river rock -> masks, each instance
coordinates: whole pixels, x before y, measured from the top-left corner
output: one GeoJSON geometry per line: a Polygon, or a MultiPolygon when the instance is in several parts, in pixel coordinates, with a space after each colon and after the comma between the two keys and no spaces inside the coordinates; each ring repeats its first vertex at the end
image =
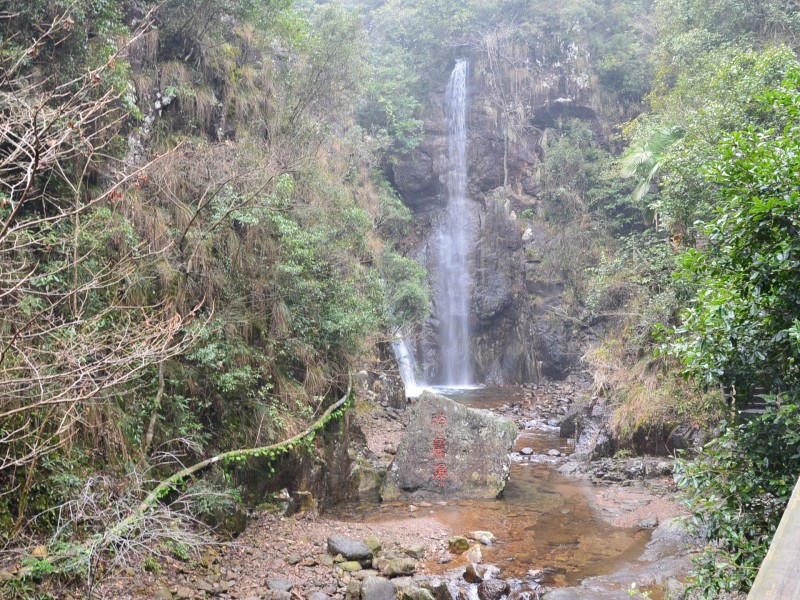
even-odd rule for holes
{"type": "Polygon", "coordinates": [[[361,581],[362,581],[371,576],[378,576],[381,574],[377,570],[371,569],[363,569],[354,573],[353,572],[353,577],[361,581]]]}
{"type": "Polygon", "coordinates": [[[657,515],[650,515],[645,517],[638,522],[638,526],[645,529],[655,529],[658,525],[658,519],[657,515]]]}
{"type": "Polygon", "coordinates": [[[361,588],[361,600],[395,600],[396,594],[396,589],[394,583],[384,577],[370,576],[363,581],[361,588]]]}
{"type": "Polygon", "coordinates": [[[410,586],[402,589],[398,595],[399,600],[436,600],[431,592],[424,588],[414,586],[410,586]]]}
{"type": "Polygon", "coordinates": [[[462,536],[454,536],[449,540],[448,545],[448,549],[451,553],[456,554],[460,554],[466,552],[470,547],[469,541],[466,537],[462,536]]]}
{"type": "Polygon", "coordinates": [[[509,591],[509,584],[505,581],[501,579],[488,579],[480,583],[477,590],[480,600],[498,600],[509,591]]]}
{"type": "Polygon", "coordinates": [[[509,593],[508,600],[539,600],[540,596],[539,592],[530,588],[524,588],[516,590],[509,593]]]}
{"type": "Polygon", "coordinates": [[[453,595],[448,586],[447,582],[436,577],[421,577],[419,576],[414,579],[416,585],[429,591],[436,600],[454,600],[453,595]]]}
{"type": "Polygon", "coordinates": [[[362,566],[360,562],[356,561],[345,561],[347,562],[340,563],[337,567],[346,572],[355,572],[361,570],[362,566]]]}
{"type": "Polygon", "coordinates": [[[494,415],[489,411],[470,409],[449,399],[425,390],[414,407],[396,456],[388,472],[381,493],[384,500],[396,499],[406,494],[419,499],[429,497],[495,498],[503,491],[509,472],[510,454],[518,430],[512,420],[494,415]]]}
{"type": "Polygon", "coordinates": [[[335,556],[340,554],[349,561],[371,561],[373,554],[371,549],[366,544],[339,534],[328,538],[327,543],[329,553],[335,556]]]}
{"type": "Polygon", "coordinates": [[[173,596],[171,591],[166,587],[163,587],[154,592],[152,599],[156,600],[173,600],[173,596]]]}
{"type": "Polygon", "coordinates": [[[412,558],[420,560],[424,558],[426,553],[426,547],[422,544],[414,544],[404,549],[405,554],[412,558]]]}
{"type": "Polygon", "coordinates": [[[465,554],[465,556],[470,563],[482,563],[483,559],[481,549],[479,543],[471,546],[465,554]]]}
{"type": "Polygon", "coordinates": [[[533,448],[529,447],[524,447],[520,450],[520,454],[527,456],[533,455],[535,453],[534,452],[533,448]]]}
{"type": "Polygon", "coordinates": [[[293,586],[292,582],[286,579],[278,577],[268,577],[266,581],[266,585],[268,589],[273,590],[280,590],[288,592],[292,590],[293,586]]]}
{"type": "Polygon", "coordinates": [[[359,598],[361,594],[361,590],[363,586],[361,581],[355,580],[351,580],[347,585],[345,592],[345,598],[349,600],[355,600],[359,598]]]}
{"type": "Polygon", "coordinates": [[[308,491],[296,491],[291,493],[291,499],[286,512],[287,516],[305,512],[311,512],[315,510],[316,504],[312,493],[308,491]]]}
{"type": "Polygon", "coordinates": [[[492,532],[488,531],[477,530],[468,533],[467,538],[478,541],[482,544],[489,546],[493,544],[496,540],[496,536],[492,532]]]}
{"type": "Polygon", "coordinates": [[[413,575],[416,571],[416,563],[413,559],[407,558],[396,558],[388,560],[388,563],[384,564],[380,570],[381,574],[390,577],[397,577],[413,575]]]}
{"type": "Polygon", "coordinates": [[[463,575],[464,580],[470,583],[481,583],[483,580],[483,572],[478,565],[471,563],[467,565],[467,566],[463,575]]]}

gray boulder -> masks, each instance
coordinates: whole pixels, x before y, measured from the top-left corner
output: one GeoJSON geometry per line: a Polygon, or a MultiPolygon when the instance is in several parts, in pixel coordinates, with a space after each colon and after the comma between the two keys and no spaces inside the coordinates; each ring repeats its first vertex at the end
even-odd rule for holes
{"type": "Polygon", "coordinates": [[[361,588],[361,600],[395,600],[396,594],[396,589],[394,584],[389,580],[382,577],[370,576],[363,581],[361,588]]]}
{"type": "Polygon", "coordinates": [[[349,561],[371,561],[373,554],[371,549],[365,544],[359,541],[340,535],[336,535],[328,538],[327,543],[329,553],[334,556],[340,554],[349,561]]]}
{"type": "Polygon", "coordinates": [[[414,407],[409,424],[402,439],[396,456],[388,472],[381,494],[384,500],[396,499],[408,494],[417,499],[430,497],[471,498],[495,498],[503,491],[509,472],[511,450],[517,434],[516,424],[509,419],[497,416],[488,411],[470,409],[445,397],[426,391],[420,397],[414,407]]]}

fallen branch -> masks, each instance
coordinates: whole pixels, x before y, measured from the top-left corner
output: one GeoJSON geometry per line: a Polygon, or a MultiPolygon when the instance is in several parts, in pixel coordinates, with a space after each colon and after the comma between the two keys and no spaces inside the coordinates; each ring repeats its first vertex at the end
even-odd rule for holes
{"type": "MultiPolygon", "coordinates": [[[[73,548],[69,555],[53,555],[42,560],[52,565],[64,559],[74,567],[81,563],[89,563],[89,577],[91,586],[91,575],[94,562],[100,554],[116,540],[123,538],[136,528],[149,511],[155,508],[160,500],[189,477],[217,463],[244,460],[251,457],[271,456],[290,451],[299,443],[324,427],[349,400],[352,392],[352,383],[343,397],[331,406],[311,425],[303,431],[281,442],[256,448],[240,449],[222,453],[179,471],[160,483],[146,496],[132,513],[105,531],[92,536],[79,546],[73,548]]],[[[34,567],[26,567],[18,571],[17,578],[23,578],[31,574],[34,567]]]]}
{"type": "MultiPolygon", "coordinates": [[[[350,397],[352,388],[349,387],[344,397],[327,409],[319,419],[307,429],[286,440],[272,445],[255,448],[234,450],[217,455],[180,471],[162,482],[144,499],[132,517],[147,509],[185,479],[191,475],[221,461],[240,460],[244,458],[264,456],[271,453],[289,451],[304,438],[312,434],[325,425],[330,419],[335,411],[344,405],[350,397]]],[[[123,525],[124,521],[118,525],[123,525]]]]}

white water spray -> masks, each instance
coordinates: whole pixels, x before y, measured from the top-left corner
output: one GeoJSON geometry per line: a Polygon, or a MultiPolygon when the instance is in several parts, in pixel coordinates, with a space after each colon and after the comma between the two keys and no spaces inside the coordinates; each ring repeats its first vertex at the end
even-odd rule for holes
{"type": "Polygon", "coordinates": [[[415,398],[421,395],[424,388],[418,384],[416,380],[415,369],[416,364],[413,355],[410,351],[402,336],[398,333],[392,343],[393,350],[397,361],[401,379],[405,388],[405,394],[407,398],[415,398]]]}

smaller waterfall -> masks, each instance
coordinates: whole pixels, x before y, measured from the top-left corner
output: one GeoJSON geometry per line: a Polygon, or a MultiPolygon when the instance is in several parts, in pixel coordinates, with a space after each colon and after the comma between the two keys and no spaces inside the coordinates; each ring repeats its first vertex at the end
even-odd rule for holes
{"type": "Polygon", "coordinates": [[[401,378],[405,388],[405,394],[407,398],[417,397],[422,393],[423,389],[416,381],[415,370],[415,361],[412,353],[411,353],[402,336],[398,333],[395,337],[395,341],[391,342],[399,369],[401,378]]]}

